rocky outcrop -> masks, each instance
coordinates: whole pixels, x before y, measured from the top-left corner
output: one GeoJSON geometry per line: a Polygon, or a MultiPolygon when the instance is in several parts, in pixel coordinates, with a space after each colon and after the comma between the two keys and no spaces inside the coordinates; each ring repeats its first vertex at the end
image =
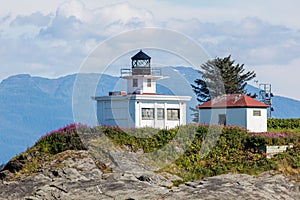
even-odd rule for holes
{"type": "MultiPolygon", "coordinates": [[[[44,164],[43,169],[36,173],[23,179],[15,181],[3,181],[0,185],[0,199],[56,199],[87,199],[140,199],[144,198],[155,199],[160,196],[162,196],[169,192],[166,186],[171,186],[172,182],[162,176],[151,171],[143,170],[138,165],[134,166],[133,160],[127,160],[127,164],[132,163],[132,170],[136,170],[135,173],[120,170],[120,169],[113,172],[109,170],[106,171],[103,166],[95,162],[93,157],[86,151],[67,151],[60,154],[58,159],[52,161],[44,164]]],[[[126,158],[120,160],[120,167],[125,166],[126,158]]],[[[114,157],[119,159],[120,153],[114,157]]]]}
{"type": "MultiPolygon", "coordinates": [[[[0,199],[23,199],[30,200],[43,199],[47,200],[56,199],[119,199],[205,199],[300,199],[300,183],[291,181],[281,174],[273,175],[270,173],[265,173],[255,177],[243,174],[226,174],[186,183],[182,184],[177,187],[173,186],[173,181],[177,181],[181,179],[173,174],[155,172],[156,168],[145,164],[139,161],[137,153],[114,149],[106,157],[106,164],[102,163],[92,154],[88,151],[66,151],[58,154],[54,160],[44,163],[42,167],[35,173],[21,179],[15,180],[3,180],[0,184],[0,199]],[[106,165],[111,165],[108,169],[106,165]]],[[[96,156],[104,156],[105,152],[96,156]]]]}
{"type": "Polygon", "coordinates": [[[183,196],[187,199],[271,199],[300,199],[300,184],[298,183],[292,182],[282,175],[271,175],[270,173],[266,173],[256,177],[244,174],[227,174],[214,177],[207,178],[193,182],[189,182],[181,185],[177,188],[172,189],[173,193],[169,196],[167,194],[167,199],[172,198],[177,199],[182,199],[183,196]]]}

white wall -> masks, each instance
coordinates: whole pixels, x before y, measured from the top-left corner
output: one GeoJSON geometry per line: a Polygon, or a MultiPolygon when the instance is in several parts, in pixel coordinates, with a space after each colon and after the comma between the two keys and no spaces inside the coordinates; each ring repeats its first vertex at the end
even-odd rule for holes
{"type": "Polygon", "coordinates": [[[267,109],[265,108],[248,108],[247,111],[247,129],[252,132],[266,132],[267,130],[267,109]],[[253,110],[260,110],[261,112],[261,116],[253,116],[253,110]]]}
{"type": "Polygon", "coordinates": [[[149,77],[147,78],[148,77],[144,77],[143,82],[143,93],[151,93],[155,94],[156,92],[156,82],[149,77]],[[148,85],[147,79],[151,79],[151,87],[148,87],[147,83],[148,85]]]}
{"type": "Polygon", "coordinates": [[[136,103],[136,113],[136,127],[144,127],[149,126],[147,127],[164,128],[173,128],[179,125],[187,124],[186,123],[186,107],[185,103],[177,102],[178,101],[170,102],[157,102],[148,100],[139,101],[139,103],[136,103]],[[154,120],[143,120],[142,117],[142,108],[154,108],[155,112],[155,116],[154,120]],[[176,109],[180,109],[180,119],[178,120],[167,120],[167,109],[171,109],[170,108],[176,109]],[[157,117],[157,109],[159,108],[163,108],[164,110],[164,119],[158,120],[157,117]]]}
{"type": "Polygon", "coordinates": [[[154,103],[149,102],[145,102],[139,101],[139,103],[137,103],[137,109],[135,110],[136,116],[137,114],[136,127],[155,127],[155,120],[143,120],[142,117],[142,108],[155,108],[155,107],[154,103]]]}
{"type": "Polygon", "coordinates": [[[155,77],[139,76],[133,76],[129,78],[127,78],[127,93],[131,94],[135,92],[136,90],[140,90],[142,94],[143,93],[156,93],[156,81],[152,79],[155,77]],[[138,85],[137,87],[133,87],[133,79],[137,79],[138,81],[138,85]],[[147,79],[151,79],[151,87],[148,87],[147,84],[147,79]]]}
{"type": "Polygon", "coordinates": [[[135,95],[131,96],[118,96],[102,97],[97,99],[97,112],[98,122],[100,125],[117,126],[126,128],[139,127],[169,128],[173,128],[177,126],[186,124],[186,105],[185,101],[178,101],[178,97],[171,96],[153,95],[135,95]],[[153,108],[155,111],[155,118],[151,120],[146,120],[142,119],[142,108],[153,108]],[[179,109],[180,115],[179,120],[167,120],[167,108],[179,109]],[[157,108],[164,108],[164,119],[157,119],[157,108]]]}
{"type": "Polygon", "coordinates": [[[125,99],[121,100],[123,101],[113,101],[108,100],[104,101],[98,101],[97,104],[97,113],[98,123],[101,125],[113,126],[128,127],[133,127],[135,126],[134,121],[134,113],[131,112],[129,108],[129,101],[125,99]]]}
{"type": "Polygon", "coordinates": [[[243,127],[250,131],[251,132],[266,132],[267,130],[267,109],[263,108],[226,108],[228,109],[220,108],[221,109],[216,108],[214,109],[200,109],[199,114],[199,123],[202,124],[218,124],[219,116],[219,114],[226,114],[226,125],[231,125],[243,127]],[[261,112],[261,116],[253,116],[253,110],[260,110],[261,112]]]}
{"type": "Polygon", "coordinates": [[[183,118],[186,118],[186,115],[183,115],[185,111],[183,109],[183,107],[182,107],[180,102],[178,102],[174,101],[176,102],[166,104],[165,107],[165,128],[167,128],[167,129],[176,127],[176,126],[185,124],[185,121],[184,123],[183,118]],[[168,120],[167,117],[167,109],[173,109],[171,108],[175,109],[179,109],[180,115],[179,120],[168,120]]]}

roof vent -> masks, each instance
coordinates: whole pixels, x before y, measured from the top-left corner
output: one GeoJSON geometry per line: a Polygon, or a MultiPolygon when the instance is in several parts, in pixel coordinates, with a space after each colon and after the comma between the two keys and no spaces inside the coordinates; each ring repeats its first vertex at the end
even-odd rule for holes
{"type": "Polygon", "coordinates": [[[110,93],[109,91],[109,96],[125,96],[126,94],[126,92],[124,91],[111,91],[110,93]]]}

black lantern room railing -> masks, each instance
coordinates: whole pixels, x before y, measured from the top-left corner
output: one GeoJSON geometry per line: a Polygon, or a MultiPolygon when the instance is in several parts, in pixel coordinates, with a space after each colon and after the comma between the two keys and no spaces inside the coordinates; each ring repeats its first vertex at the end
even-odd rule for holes
{"type": "Polygon", "coordinates": [[[132,64],[131,69],[121,69],[121,77],[127,76],[142,75],[148,75],[157,76],[161,76],[161,70],[159,69],[152,69],[151,66],[151,57],[146,54],[141,50],[139,52],[132,57],[131,56],[132,64]]]}
{"type": "Polygon", "coordinates": [[[156,76],[160,76],[162,75],[161,70],[161,68],[142,68],[138,67],[140,68],[135,68],[131,69],[125,68],[121,69],[121,77],[123,77],[135,75],[147,75],[156,76]]]}

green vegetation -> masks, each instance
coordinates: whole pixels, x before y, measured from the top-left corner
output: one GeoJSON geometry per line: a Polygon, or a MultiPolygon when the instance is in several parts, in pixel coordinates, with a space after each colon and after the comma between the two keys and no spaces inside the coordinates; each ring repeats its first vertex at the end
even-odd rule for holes
{"type": "Polygon", "coordinates": [[[84,150],[86,149],[83,144],[78,134],[77,129],[82,126],[81,125],[71,124],[69,125],[64,127],[57,130],[55,130],[43,136],[36,142],[35,147],[37,147],[40,152],[49,153],[53,155],[68,150],[84,150]]]}
{"type": "MultiPolygon", "coordinates": [[[[25,152],[15,157],[5,166],[5,170],[25,176],[38,170],[43,163],[53,160],[58,154],[67,150],[82,150],[86,149],[80,138],[81,131],[85,136],[95,134],[105,136],[118,147],[125,147],[135,151],[141,149],[146,153],[154,153],[158,160],[163,160],[170,155],[158,150],[166,147],[168,143],[173,143],[175,147],[170,147],[168,153],[173,153],[180,149],[182,150],[181,156],[175,159],[173,163],[164,166],[160,171],[164,171],[179,175],[185,181],[189,181],[197,179],[231,172],[236,173],[258,174],[262,172],[271,170],[278,171],[291,176],[300,174],[300,134],[295,132],[279,132],[255,133],[249,133],[244,129],[237,127],[232,127],[197,125],[187,125],[168,130],[160,130],[151,128],[131,129],[121,129],[117,127],[104,127],[98,126],[93,128],[89,128],[73,124],[47,134],[39,139],[34,146],[30,148],[25,152]],[[284,145],[293,143],[293,147],[286,152],[278,154],[270,159],[259,149],[266,145],[284,145]]],[[[292,129],[298,126],[291,124],[292,129]]]]}
{"type": "Polygon", "coordinates": [[[3,167],[2,171],[8,171],[14,175],[10,177],[10,175],[6,173],[0,172],[0,179],[6,178],[14,180],[14,179],[23,178],[33,173],[37,172],[40,167],[45,163],[52,160],[59,158],[56,155],[67,150],[86,150],[78,134],[78,128],[85,128],[85,126],[75,124],[71,124],[61,128],[53,131],[41,137],[35,144],[35,145],[28,149],[24,152],[18,155],[13,158],[3,167]]]}
{"type": "Polygon", "coordinates": [[[268,119],[268,131],[283,132],[290,132],[299,133],[300,131],[300,119],[268,119]]]}
{"type": "MultiPolygon", "coordinates": [[[[274,170],[285,172],[287,175],[300,174],[300,134],[287,134],[270,132],[264,133],[250,134],[245,130],[238,127],[203,126],[187,125],[176,129],[166,130],[159,130],[157,134],[146,137],[134,137],[121,129],[114,127],[107,127],[103,128],[104,132],[115,144],[122,145],[127,145],[133,147],[132,149],[136,150],[142,148],[146,153],[158,150],[169,142],[178,133],[179,128],[182,132],[183,127],[187,130],[191,129],[195,134],[194,139],[181,157],[177,159],[174,163],[160,170],[174,173],[180,176],[186,181],[217,175],[230,172],[237,173],[258,174],[265,171],[274,170]],[[286,152],[278,154],[269,160],[264,153],[259,152],[260,148],[266,145],[284,145],[294,143],[294,148],[290,149],[286,152]],[[206,155],[200,153],[204,141],[208,143],[219,136],[215,146],[212,142],[211,148],[206,155]]],[[[140,131],[138,128],[134,131],[140,131]]],[[[161,157],[157,151],[159,157],[161,157]]]]}
{"type": "Polygon", "coordinates": [[[112,141],[113,142],[118,145],[123,145],[130,146],[135,151],[139,149],[143,149],[144,152],[147,153],[155,151],[159,149],[172,140],[175,135],[177,134],[177,130],[159,130],[151,128],[131,129],[126,129],[128,130],[121,129],[118,127],[102,127],[102,130],[105,135],[109,137],[112,141]]]}

